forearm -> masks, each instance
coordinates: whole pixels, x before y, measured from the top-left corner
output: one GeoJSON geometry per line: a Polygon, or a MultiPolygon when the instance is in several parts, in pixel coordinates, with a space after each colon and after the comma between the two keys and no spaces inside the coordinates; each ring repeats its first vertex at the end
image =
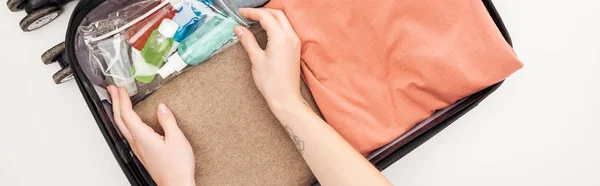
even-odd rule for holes
{"type": "Polygon", "coordinates": [[[339,134],[319,117],[299,98],[276,102],[270,104],[273,111],[283,126],[288,132],[314,174],[322,185],[391,185],[377,169],[373,166],[361,155],[350,146],[339,134]]]}

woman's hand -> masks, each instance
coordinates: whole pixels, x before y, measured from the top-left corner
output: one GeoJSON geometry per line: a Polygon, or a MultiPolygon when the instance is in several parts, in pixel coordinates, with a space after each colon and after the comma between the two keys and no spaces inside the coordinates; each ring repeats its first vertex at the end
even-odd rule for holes
{"type": "Polygon", "coordinates": [[[155,181],[160,186],[186,186],[195,185],[194,177],[195,165],[195,161],[191,147],[188,141],[180,130],[172,113],[164,104],[159,104],[157,114],[159,122],[164,131],[165,135],[161,136],[150,127],[141,121],[139,117],[132,108],[132,104],[128,93],[126,89],[116,87],[111,85],[107,88],[111,95],[115,123],[129,143],[134,153],[140,160],[155,181]]]}
{"type": "Polygon", "coordinates": [[[253,78],[258,88],[271,106],[285,104],[289,101],[302,101],[300,90],[300,41],[283,11],[265,8],[243,8],[238,11],[244,16],[253,20],[259,21],[262,27],[266,30],[268,37],[268,42],[266,50],[262,50],[258,44],[255,37],[251,31],[244,27],[240,26],[233,29],[249,56],[252,63],[253,78]]]}
{"type": "Polygon", "coordinates": [[[326,123],[308,107],[302,103],[302,98],[300,94],[300,41],[285,15],[282,11],[265,8],[257,9],[240,9],[240,13],[247,18],[258,21],[267,32],[268,42],[266,50],[260,48],[253,34],[247,28],[237,27],[233,29],[251,58],[254,81],[275,115],[294,141],[311,170],[322,185],[391,185],[383,175],[326,123]]]}

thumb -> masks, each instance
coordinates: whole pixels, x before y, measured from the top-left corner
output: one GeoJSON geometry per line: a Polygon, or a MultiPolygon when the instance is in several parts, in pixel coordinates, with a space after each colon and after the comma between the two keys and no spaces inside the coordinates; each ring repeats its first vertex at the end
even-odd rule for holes
{"type": "Polygon", "coordinates": [[[158,116],[158,121],[161,126],[162,127],[164,132],[165,138],[169,138],[166,136],[174,135],[178,135],[182,134],[182,133],[177,124],[174,116],[170,109],[164,104],[160,103],[158,107],[157,118],[158,116]]]}
{"type": "Polygon", "coordinates": [[[254,35],[250,30],[242,26],[237,26],[233,29],[238,38],[242,44],[242,45],[247,52],[250,58],[253,62],[264,55],[264,51],[260,48],[254,35]]]}

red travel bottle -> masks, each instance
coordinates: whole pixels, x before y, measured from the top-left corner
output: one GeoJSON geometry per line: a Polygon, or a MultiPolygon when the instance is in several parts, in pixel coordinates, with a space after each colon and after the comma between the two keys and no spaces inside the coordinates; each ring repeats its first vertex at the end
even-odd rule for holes
{"type": "Polygon", "coordinates": [[[148,39],[152,32],[158,28],[163,19],[172,19],[181,7],[184,0],[169,0],[169,3],[162,8],[156,12],[145,18],[140,21],[132,26],[126,31],[125,36],[127,40],[133,47],[139,51],[141,51],[145,45],[148,39]]]}

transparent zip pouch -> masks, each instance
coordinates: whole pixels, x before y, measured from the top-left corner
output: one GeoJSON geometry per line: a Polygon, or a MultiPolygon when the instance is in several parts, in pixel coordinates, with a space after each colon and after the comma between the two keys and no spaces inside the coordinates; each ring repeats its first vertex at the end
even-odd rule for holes
{"type": "MultiPolygon", "coordinates": [[[[117,33],[111,34],[109,33],[116,30],[120,27],[138,17],[142,16],[153,8],[158,6],[162,2],[158,0],[145,0],[133,4],[125,8],[119,10],[108,15],[106,19],[94,22],[86,26],[80,26],[77,31],[85,38],[95,38],[104,35],[108,34],[113,35],[117,33]]],[[[104,38],[98,39],[89,39],[83,40],[87,42],[96,42],[104,38]]]]}
{"type": "Polygon", "coordinates": [[[104,19],[79,28],[79,32],[82,36],[89,53],[90,70],[96,74],[103,74],[104,85],[114,85],[126,88],[129,92],[133,102],[139,101],[158,89],[169,80],[175,77],[184,70],[200,64],[225,48],[238,41],[232,29],[236,26],[244,26],[248,27],[251,23],[238,14],[234,0],[179,0],[163,1],[147,0],[129,6],[109,15],[104,19]]]}

